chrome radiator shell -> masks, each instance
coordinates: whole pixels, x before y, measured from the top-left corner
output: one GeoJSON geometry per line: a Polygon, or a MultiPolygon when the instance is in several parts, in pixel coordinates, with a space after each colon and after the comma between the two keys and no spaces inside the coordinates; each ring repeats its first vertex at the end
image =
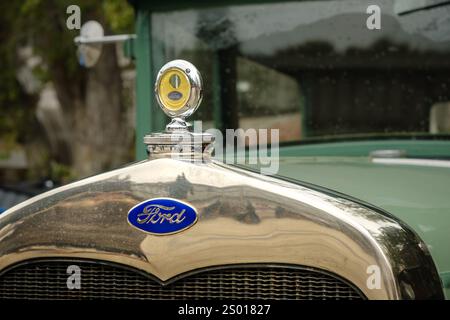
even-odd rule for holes
{"type": "Polygon", "coordinates": [[[28,200],[10,209],[0,216],[0,271],[22,261],[39,258],[68,258],[91,259],[123,264],[138,269],[164,281],[184,273],[203,268],[237,264],[285,264],[312,267],[333,273],[352,283],[369,299],[398,299],[443,298],[442,287],[435,267],[424,243],[406,226],[392,217],[353,201],[319,192],[303,186],[213,162],[191,162],[162,158],[142,162],[73,183],[28,200]],[[141,201],[156,197],[169,197],[189,202],[196,208],[199,214],[198,222],[186,231],[166,236],[147,235],[127,223],[127,211],[141,201]],[[368,288],[369,266],[377,266],[381,272],[381,288],[368,288]]]}

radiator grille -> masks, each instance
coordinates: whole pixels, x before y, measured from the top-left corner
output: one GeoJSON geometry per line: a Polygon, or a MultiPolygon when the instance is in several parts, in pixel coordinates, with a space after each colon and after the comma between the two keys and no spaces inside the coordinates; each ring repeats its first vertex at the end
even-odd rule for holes
{"type": "Polygon", "coordinates": [[[172,299],[306,299],[310,300],[321,299],[363,299],[362,295],[350,285],[333,276],[309,269],[262,265],[250,266],[232,266],[191,274],[165,285],[137,271],[117,265],[100,263],[93,261],[35,261],[14,267],[0,276],[0,299],[53,299],[57,300],[78,299],[157,299],[161,300],[172,299]],[[66,269],[71,265],[78,265],[81,269],[81,288],[69,290],[67,286],[67,280],[69,276],[66,269]]]}

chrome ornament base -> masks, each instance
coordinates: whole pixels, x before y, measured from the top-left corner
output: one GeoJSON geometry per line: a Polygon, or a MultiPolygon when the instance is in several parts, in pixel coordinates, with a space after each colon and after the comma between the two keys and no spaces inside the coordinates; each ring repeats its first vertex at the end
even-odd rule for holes
{"type": "Polygon", "coordinates": [[[213,135],[202,133],[194,133],[186,131],[181,133],[173,133],[167,132],[148,135],[144,137],[144,143],[148,146],[146,146],[149,159],[165,158],[169,158],[185,160],[194,160],[209,161],[212,155],[214,149],[213,145],[214,139],[213,135]]]}

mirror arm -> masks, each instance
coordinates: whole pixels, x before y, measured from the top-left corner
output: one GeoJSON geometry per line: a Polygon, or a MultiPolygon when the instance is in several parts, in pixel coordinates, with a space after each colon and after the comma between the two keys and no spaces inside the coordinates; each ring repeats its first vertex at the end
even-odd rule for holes
{"type": "Polygon", "coordinates": [[[74,41],[76,45],[85,44],[107,44],[120,42],[124,42],[131,39],[136,39],[136,35],[134,34],[125,34],[121,35],[114,35],[99,37],[87,37],[79,36],[75,37],[74,41]]]}

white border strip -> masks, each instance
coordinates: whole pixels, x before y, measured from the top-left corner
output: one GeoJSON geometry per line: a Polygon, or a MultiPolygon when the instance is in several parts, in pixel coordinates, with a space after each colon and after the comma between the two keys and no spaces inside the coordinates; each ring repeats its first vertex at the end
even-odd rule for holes
{"type": "Polygon", "coordinates": [[[422,166],[435,167],[450,168],[450,161],[444,160],[421,159],[397,159],[399,158],[389,159],[373,158],[371,162],[379,164],[396,165],[403,165],[422,166]]]}

